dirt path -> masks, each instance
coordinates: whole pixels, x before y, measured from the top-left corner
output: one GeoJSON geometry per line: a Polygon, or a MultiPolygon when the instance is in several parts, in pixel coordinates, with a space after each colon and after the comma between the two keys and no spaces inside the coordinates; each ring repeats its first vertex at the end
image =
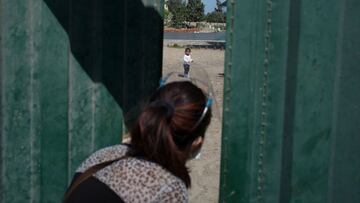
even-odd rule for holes
{"type": "MultiPolygon", "coordinates": [[[[201,158],[197,160],[190,161],[188,165],[191,171],[192,187],[190,190],[190,203],[214,203],[218,201],[219,180],[220,164],[221,127],[221,122],[219,118],[214,118],[211,123],[207,132],[204,146],[203,146],[201,158]]],[[[202,49],[193,49],[190,56],[195,60],[191,67],[192,68],[202,67],[208,74],[214,89],[215,95],[218,105],[219,111],[222,112],[223,77],[218,74],[223,73],[224,61],[224,50],[202,49]]],[[[175,43],[182,45],[189,43],[194,44],[200,44],[204,42],[172,41],[164,40],[163,74],[174,71],[183,72],[182,63],[182,58],[184,54],[184,48],[170,48],[165,45],[175,43]]]]}

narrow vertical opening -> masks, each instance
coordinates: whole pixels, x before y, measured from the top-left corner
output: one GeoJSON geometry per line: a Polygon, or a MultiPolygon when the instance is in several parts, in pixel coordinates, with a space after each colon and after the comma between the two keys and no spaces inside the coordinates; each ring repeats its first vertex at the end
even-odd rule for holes
{"type": "Polygon", "coordinates": [[[222,111],[223,95],[224,73],[225,40],[226,30],[226,0],[221,0],[175,1],[165,0],[164,5],[164,29],[163,52],[163,68],[162,72],[163,76],[173,72],[177,72],[181,78],[187,75],[191,78],[203,80],[208,80],[212,86],[216,101],[216,105],[213,110],[214,114],[210,125],[206,133],[205,141],[202,149],[200,159],[196,159],[191,161],[187,164],[191,172],[192,186],[190,190],[190,202],[217,202],[219,194],[219,184],[221,151],[221,147],[222,111]],[[184,65],[185,48],[191,48],[190,56],[193,61],[188,69],[184,65]]]}

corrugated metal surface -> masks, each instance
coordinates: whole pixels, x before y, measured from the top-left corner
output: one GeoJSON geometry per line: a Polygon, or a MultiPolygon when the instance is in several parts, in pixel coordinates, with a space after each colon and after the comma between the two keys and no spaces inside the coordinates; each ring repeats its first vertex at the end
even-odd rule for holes
{"type": "Polygon", "coordinates": [[[360,202],[360,158],[360,150],[357,146],[360,142],[360,96],[357,92],[360,87],[360,14],[360,3],[355,0],[346,0],[342,1],[278,0],[255,1],[249,0],[229,0],[228,5],[228,19],[225,82],[221,185],[220,202],[360,202]]]}
{"type": "Polygon", "coordinates": [[[157,87],[157,81],[161,74],[162,38],[162,0],[139,0],[117,1],[79,0],[75,1],[65,0],[0,0],[1,44],[0,51],[1,133],[0,202],[59,202],[76,167],[85,157],[98,148],[120,142],[123,126],[122,111],[127,111],[142,97],[157,87]]]}

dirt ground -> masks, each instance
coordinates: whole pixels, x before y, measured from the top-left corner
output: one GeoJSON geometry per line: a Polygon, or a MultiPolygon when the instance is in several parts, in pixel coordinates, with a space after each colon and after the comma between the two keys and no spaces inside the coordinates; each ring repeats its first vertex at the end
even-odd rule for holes
{"type": "MultiPolygon", "coordinates": [[[[205,142],[202,150],[200,159],[194,160],[189,162],[188,165],[191,171],[192,186],[190,190],[190,203],[210,203],[218,201],[219,187],[220,160],[221,134],[221,118],[213,118],[207,132],[205,142]]],[[[223,78],[220,74],[224,73],[224,50],[208,49],[192,49],[191,56],[194,62],[191,66],[190,73],[190,77],[196,77],[196,75],[192,75],[191,69],[202,68],[206,71],[213,86],[219,112],[222,112],[223,90],[223,78]]],[[[184,48],[175,48],[169,47],[166,45],[175,43],[180,46],[203,44],[207,42],[195,41],[175,41],[165,40],[163,50],[163,73],[165,74],[174,71],[181,72],[183,71],[182,60],[184,53],[184,48]]]]}

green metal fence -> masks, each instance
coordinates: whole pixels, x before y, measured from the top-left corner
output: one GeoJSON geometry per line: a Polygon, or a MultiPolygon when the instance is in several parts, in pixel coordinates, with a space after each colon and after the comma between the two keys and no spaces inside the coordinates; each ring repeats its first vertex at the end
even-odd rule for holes
{"type": "MultiPolygon", "coordinates": [[[[360,39],[360,3],[356,0],[331,1],[291,0],[228,0],[227,35],[221,180],[219,202],[360,202],[360,135],[360,94],[360,39]]],[[[122,112],[126,112],[142,97],[155,89],[161,72],[162,18],[163,0],[135,0],[117,1],[77,0],[0,0],[0,65],[1,133],[0,202],[58,202],[79,162],[98,148],[120,142],[123,125],[122,112]]]]}
{"type": "Polygon", "coordinates": [[[355,0],[338,1],[334,0],[265,0],[261,1],[245,0],[229,0],[227,11],[227,44],[225,68],[224,108],[220,202],[360,202],[360,147],[360,96],[359,92],[360,86],[360,2],[355,0]]]}
{"type": "Polygon", "coordinates": [[[119,143],[123,129],[122,111],[127,112],[141,97],[156,89],[161,72],[162,50],[162,0],[131,0],[123,1],[75,0],[0,0],[0,7],[0,75],[1,114],[0,127],[1,133],[0,202],[59,202],[77,165],[93,151],[104,146],[119,143]]]}

